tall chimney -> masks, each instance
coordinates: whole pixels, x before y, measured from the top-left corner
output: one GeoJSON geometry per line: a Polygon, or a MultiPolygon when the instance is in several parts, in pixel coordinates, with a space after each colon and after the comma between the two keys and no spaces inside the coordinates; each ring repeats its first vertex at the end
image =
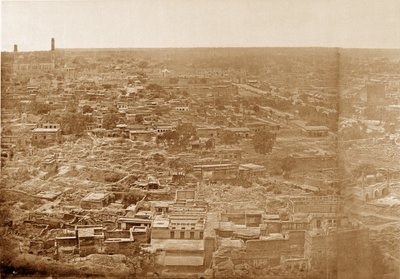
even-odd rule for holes
{"type": "Polygon", "coordinates": [[[16,44],[14,44],[14,52],[18,52],[18,45],[16,44]]]}
{"type": "Polygon", "coordinates": [[[55,49],[55,39],[53,38],[51,38],[51,51],[54,51],[55,49]]]}

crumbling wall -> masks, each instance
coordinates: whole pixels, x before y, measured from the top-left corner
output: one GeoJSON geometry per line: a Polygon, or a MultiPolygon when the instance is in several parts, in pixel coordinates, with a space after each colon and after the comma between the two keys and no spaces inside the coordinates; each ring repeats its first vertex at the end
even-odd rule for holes
{"type": "Polygon", "coordinates": [[[290,244],[288,239],[280,239],[278,240],[250,240],[246,242],[246,253],[245,257],[248,264],[255,267],[274,266],[280,264],[280,260],[281,256],[285,256],[290,255],[290,244]]]}

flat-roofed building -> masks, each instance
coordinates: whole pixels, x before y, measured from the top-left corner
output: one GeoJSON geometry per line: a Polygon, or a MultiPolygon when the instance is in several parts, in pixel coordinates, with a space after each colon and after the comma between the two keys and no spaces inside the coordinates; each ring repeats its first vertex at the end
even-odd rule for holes
{"type": "Polygon", "coordinates": [[[104,253],[109,254],[119,254],[132,255],[134,252],[134,247],[133,247],[135,240],[134,238],[131,230],[114,230],[112,231],[105,231],[104,234],[104,253]]]}
{"type": "Polygon", "coordinates": [[[147,130],[143,129],[130,129],[129,132],[129,137],[131,140],[138,141],[147,141],[151,139],[154,135],[154,132],[152,131],[147,130]]]}
{"type": "Polygon", "coordinates": [[[233,164],[227,163],[225,164],[217,164],[195,165],[193,169],[194,174],[198,176],[202,179],[220,180],[229,179],[235,179],[237,176],[238,170],[238,166],[233,164]]]}
{"type": "Polygon", "coordinates": [[[111,200],[111,195],[110,193],[102,192],[92,192],[87,195],[81,200],[80,204],[81,208],[86,209],[101,209],[109,204],[111,200]]]}
{"type": "Polygon", "coordinates": [[[188,271],[193,272],[197,271],[202,272],[211,261],[212,253],[215,248],[215,234],[213,235],[208,231],[214,231],[208,227],[207,236],[205,234],[207,223],[207,203],[201,198],[199,198],[195,190],[178,190],[176,193],[176,199],[172,202],[168,201],[161,205],[164,209],[168,206],[168,212],[164,211],[162,215],[156,215],[152,223],[151,242],[151,251],[156,252],[156,264],[161,270],[167,268],[174,271],[188,271]]]}
{"type": "Polygon", "coordinates": [[[86,256],[92,254],[96,254],[101,252],[101,248],[104,240],[104,234],[103,227],[99,226],[77,226],[76,230],[78,241],[79,256],[86,256]]]}
{"type": "Polygon", "coordinates": [[[55,156],[51,156],[51,155],[44,158],[44,159],[41,163],[41,169],[46,172],[52,173],[52,174],[56,173],[57,169],[57,161],[55,156]]]}
{"type": "Polygon", "coordinates": [[[153,223],[151,238],[151,250],[156,253],[156,263],[161,269],[165,268],[172,269],[175,271],[181,271],[188,267],[192,271],[197,270],[201,272],[204,268],[205,251],[204,238],[204,225],[205,219],[194,216],[181,216],[183,215],[165,218],[161,216],[156,217],[153,223]]]}
{"type": "Polygon", "coordinates": [[[342,207],[342,203],[338,196],[305,196],[303,197],[292,197],[289,201],[289,212],[293,214],[296,213],[336,213],[340,212],[342,207]]]}
{"type": "Polygon", "coordinates": [[[226,131],[234,133],[237,137],[242,138],[249,138],[251,135],[251,130],[249,128],[245,127],[234,127],[230,128],[225,128],[224,131],[226,131]]]}
{"type": "Polygon", "coordinates": [[[145,227],[150,228],[152,224],[152,220],[150,219],[144,218],[140,218],[140,216],[135,215],[135,217],[119,217],[117,220],[118,227],[124,230],[128,230],[134,227],[145,227]]]}
{"type": "Polygon", "coordinates": [[[151,201],[151,208],[154,213],[154,214],[159,215],[164,215],[168,213],[169,213],[169,208],[173,203],[174,205],[174,201],[151,201]]]}
{"type": "Polygon", "coordinates": [[[214,154],[215,154],[215,158],[222,160],[226,159],[229,160],[236,161],[240,161],[242,157],[242,153],[243,153],[242,149],[238,148],[228,148],[218,147],[220,148],[216,148],[214,154]]]}
{"type": "Polygon", "coordinates": [[[175,196],[175,202],[180,201],[192,200],[195,199],[196,195],[196,191],[194,190],[177,190],[175,196]]]}
{"type": "Polygon", "coordinates": [[[289,214],[289,220],[295,222],[305,222],[309,223],[309,229],[313,228],[320,229],[324,227],[334,228],[347,226],[348,222],[347,218],[343,214],[343,202],[336,196],[311,196],[307,197],[294,197],[289,200],[288,204],[289,214]]]}
{"type": "Polygon", "coordinates": [[[234,224],[238,225],[242,225],[246,227],[257,227],[261,224],[263,223],[263,217],[264,211],[260,210],[244,210],[246,211],[236,212],[229,212],[221,213],[220,216],[220,221],[223,222],[231,222],[234,224]]]}
{"type": "Polygon", "coordinates": [[[175,127],[172,125],[157,125],[155,129],[155,130],[157,133],[158,134],[163,134],[167,132],[170,132],[175,130],[175,127]]]}
{"type": "Polygon", "coordinates": [[[168,269],[168,272],[201,272],[205,270],[204,261],[205,263],[204,240],[189,239],[185,240],[179,239],[158,239],[156,240],[152,240],[152,246],[156,248],[157,254],[156,252],[155,262],[159,270],[168,269]]]}
{"type": "Polygon", "coordinates": [[[329,132],[329,128],[325,126],[316,126],[306,125],[303,121],[299,120],[294,120],[290,122],[300,128],[305,136],[310,137],[324,137],[328,136],[329,132]]]}
{"type": "Polygon", "coordinates": [[[323,137],[328,136],[329,130],[329,128],[325,126],[305,126],[303,130],[304,130],[305,134],[310,137],[323,137]]]}
{"type": "Polygon", "coordinates": [[[61,137],[61,131],[60,124],[46,123],[42,124],[37,125],[37,127],[32,130],[31,141],[32,145],[41,147],[48,146],[54,144],[61,143],[62,138],[61,137]]]}
{"type": "Polygon", "coordinates": [[[199,127],[196,129],[196,133],[198,137],[203,138],[211,138],[216,137],[219,135],[220,131],[220,127],[216,127],[209,126],[205,127],[199,127]]]}
{"type": "Polygon", "coordinates": [[[239,167],[239,176],[242,178],[246,179],[250,179],[254,177],[261,176],[265,175],[266,169],[264,166],[251,163],[246,163],[248,164],[240,164],[239,167]]]}
{"type": "Polygon", "coordinates": [[[245,126],[250,129],[251,134],[253,134],[253,135],[260,132],[266,132],[270,131],[269,127],[270,126],[265,123],[260,121],[255,122],[247,123],[245,126]]]}

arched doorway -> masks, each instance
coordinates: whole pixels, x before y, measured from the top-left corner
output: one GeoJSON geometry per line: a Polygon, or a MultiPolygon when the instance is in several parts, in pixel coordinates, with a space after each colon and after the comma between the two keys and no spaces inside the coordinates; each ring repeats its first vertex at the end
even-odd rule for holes
{"type": "Polygon", "coordinates": [[[379,190],[375,190],[374,193],[374,197],[375,199],[380,198],[381,195],[379,190]]]}
{"type": "Polygon", "coordinates": [[[389,190],[386,186],[382,191],[382,196],[385,196],[389,194],[389,190]]]}

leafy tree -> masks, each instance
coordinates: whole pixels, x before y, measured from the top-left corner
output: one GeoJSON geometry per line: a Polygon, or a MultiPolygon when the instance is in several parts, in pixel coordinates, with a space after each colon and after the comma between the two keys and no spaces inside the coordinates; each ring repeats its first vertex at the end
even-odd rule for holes
{"type": "Polygon", "coordinates": [[[77,111],[77,107],[75,103],[73,102],[68,102],[66,106],[66,111],[70,113],[76,113],[77,111]]]}
{"type": "Polygon", "coordinates": [[[157,135],[156,138],[156,143],[157,145],[161,143],[164,143],[165,140],[164,135],[157,135]]]}
{"type": "Polygon", "coordinates": [[[115,128],[119,118],[118,114],[114,113],[108,113],[103,116],[103,128],[109,130],[115,128]]]}
{"type": "Polygon", "coordinates": [[[271,152],[275,143],[276,139],[276,135],[277,134],[266,131],[259,131],[258,133],[257,131],[253,138],[253,145],[257,153],[264,154],[264,155],[271,152]]]}
{"type": "Polygon", "coordinates": [[[83,114],[75,112],[69,112],[62,115],[60,121],[60,125],[63,133],[65,134],[69,134],[80,135],[84,132],[87,121],[88,123],[88,118],[83,115],[83,114]]]}
{"type": "Polygon", "coordinates": [[[197,111],[197,114],[201,115],[205,115],[207,111],[207,110],[204,104],[200,104],[196,111],[197,111]]]}
{"type": "Polygon", "coordinates": [[[170,85],[171,84],[177,84],[179,82],[179,78],[175,77],[171,78],[169,80],[170,85]]]}
{"type": "Polygon", "coordinates": [[[112,113],[117,114],[118,112],[118,110],[116,106],[114,105],[108,105],[107,109],[109,113],[112,113]]]}
{"type": "Polygon", "coordinates": [[[194,124],[189,123],[186,123],[179,125],[176,130],[179,135],[180,136],[187,137],[189,138],[196,135],[196,128],[192,125],[194,124]]]}
{"type": "Polygon", "coordinates": [[[129,191],[131,192],[124,193],[123,196],[122,200],[124,205],[127,206],[131,204],[135,204],[139,201],[143,199],[144,195],[144,194],[138,191],[129,191]]]}
{"type": "Polygon", "coordinates": [[[153,160],[157,162],[158,164],[162,164],[165,160],[165,157],[161,154],[157,153],[153,155],[153,160]]]}
{"type": "Polygon", "coordinates": [[[188,144],[190,140],[191,139],[195,137],[196,137],[196,128],[190,123],[186,123],[179,125],[176,130],[176,131],[178,137],[177,142],[177,146],[181,148],[185,148],[188,144]]]}
{"type": "Polygon", "coordinates": [[[49,113],[52,109],[50,105],[45,103],[37,102],[32,102],[30,108],[31,112],[34,114],[40,115],[49,113]]]}
{"type": "Polygon", "coordinates": [[[249,99],[242,99],[241,102],[242,106],[247,109],[249,108],[250,104],[251,103],[247,100],[249,99]]]}
{"type": "Polygon", "coordinates": [[[281,163],[281,167],[284,172],[284,176],[287,178],[289,177],[289,173],[293,170],[296,165],[296,162],[294,158],[290,156],[288,156],[284,158],[281,163]]]}
{"type": "Polygon", "coordinates": [[[254,105],[253,108],[254,112],[256,113],[260,112],[260,108],[259,105],[254,105]]]}
{"type": "Polygon", "coordinates": [[[93,112],[93,108],[92,107],[88,105],[84,105],[82,109],[82,111],[84,114],[87,113],[91,113],[93,112]]]}
{"type": "Polygon", "coordinates": [[[205,145],[206,149],[213,149],[215,146],[214,139],[211,138],[207,140],[205,145]]]}
{"type": "Polygon", "coordinates": [[[169,164],[168,164],[171,169],[176,170],[183,170],[186,172],[184,173],[188,173],[192,170],[192,166],[189,163],[184,160],[180,158],[178,158],[170,161],[169,164]]]}
{"type": "Polygon", "coordinates": [[[221,96],[220,96],[216,98],[215,101],[215,107],[219,110],[224,110],[225,108],[226,99],[221,96]]]}
{"type": "Polygon", "coordinates": [[[164,91],[163,87],[157,84],[149,84],[146,88],[151,91],[159,91],[163,92],[164,91]]]}
{"type": "Polygon", "coordinates": [[[234,132],[228,131],[223,131],[221,134],[221,139],[222,143],[227,144],[234,144],[238,143],[238,138],[234,132]]]}
{"type": "Polygon", "coordinates": [[[168,131],[160,135],[158,135],[156,139],[157,143],[163,142],[167,142],[167,144],[173,144],[177,142],[179,137],[177,132],[175,131],[168,131]]]}
{"type": "Polygon", "coordinates": [[[292,107],[292,102],[289,100],[276,100],[274,106],[272,106],[279,110],[284,111],[289,111],[292,107]]]}
{"type": "Polygon", "coordinates": [[[143,69],[148,67],[149,65],[150,64],[146,61],[141,61],[140,63],[139,61],[139,66],[143,71],[143,69]]]}
{"type": "Polygon", "coordinates": [[[141,124],[144,122],[144,119],[142,115],[138,114],[135,116],[135,122],[141,124]]]}
{"type": "Polygon", "coordinates": [[[290,156],[286,156],[288,157],[283,158],[281,165],[282,166],[282,170],[287,172],[293,170],[296,165],[296,162],[294,158],[290,156]]]}
{"type": "Polygon", "coordinates": [[[169,145],[173,145],[176,148],[185,148],[188,144],[191,138],[195,137],[195,132],[196,134],[195,128],[189,123],[184,123],[186,124],[179,125],[176,130],[166,132],[161,135],[158,135],[156,139],[157,143],[164,142],[165,142],[169,145]]]}
{"type": "Polygon", "coordinates": [[[164,133],[164,136],[167,141],[177,141],[179,137],[178,133],[174,130],[170,131],[168,131],[164,133]]]}
{"type": "Polygon", "coordinates": [[[12,135],[12,131],[10,127],[8,126],[6,127],[4,127],[3,134],[4,135],[12,136],[10,135],[12,135]]]}
{"type": "Polygon", "coordinates": [[[147,78],[147,77],[146,73],[142,72],[138,72],[137,75],[137,77],[141,83],[145,83],[147,78]]]}
{"type": "Polygon", "coordinates": [[[165,106],[158,106],[153,109],[155,110],[153,110],[156,115],[161,116],[168,113],[169,111],[169,107],[165,106]]]}

